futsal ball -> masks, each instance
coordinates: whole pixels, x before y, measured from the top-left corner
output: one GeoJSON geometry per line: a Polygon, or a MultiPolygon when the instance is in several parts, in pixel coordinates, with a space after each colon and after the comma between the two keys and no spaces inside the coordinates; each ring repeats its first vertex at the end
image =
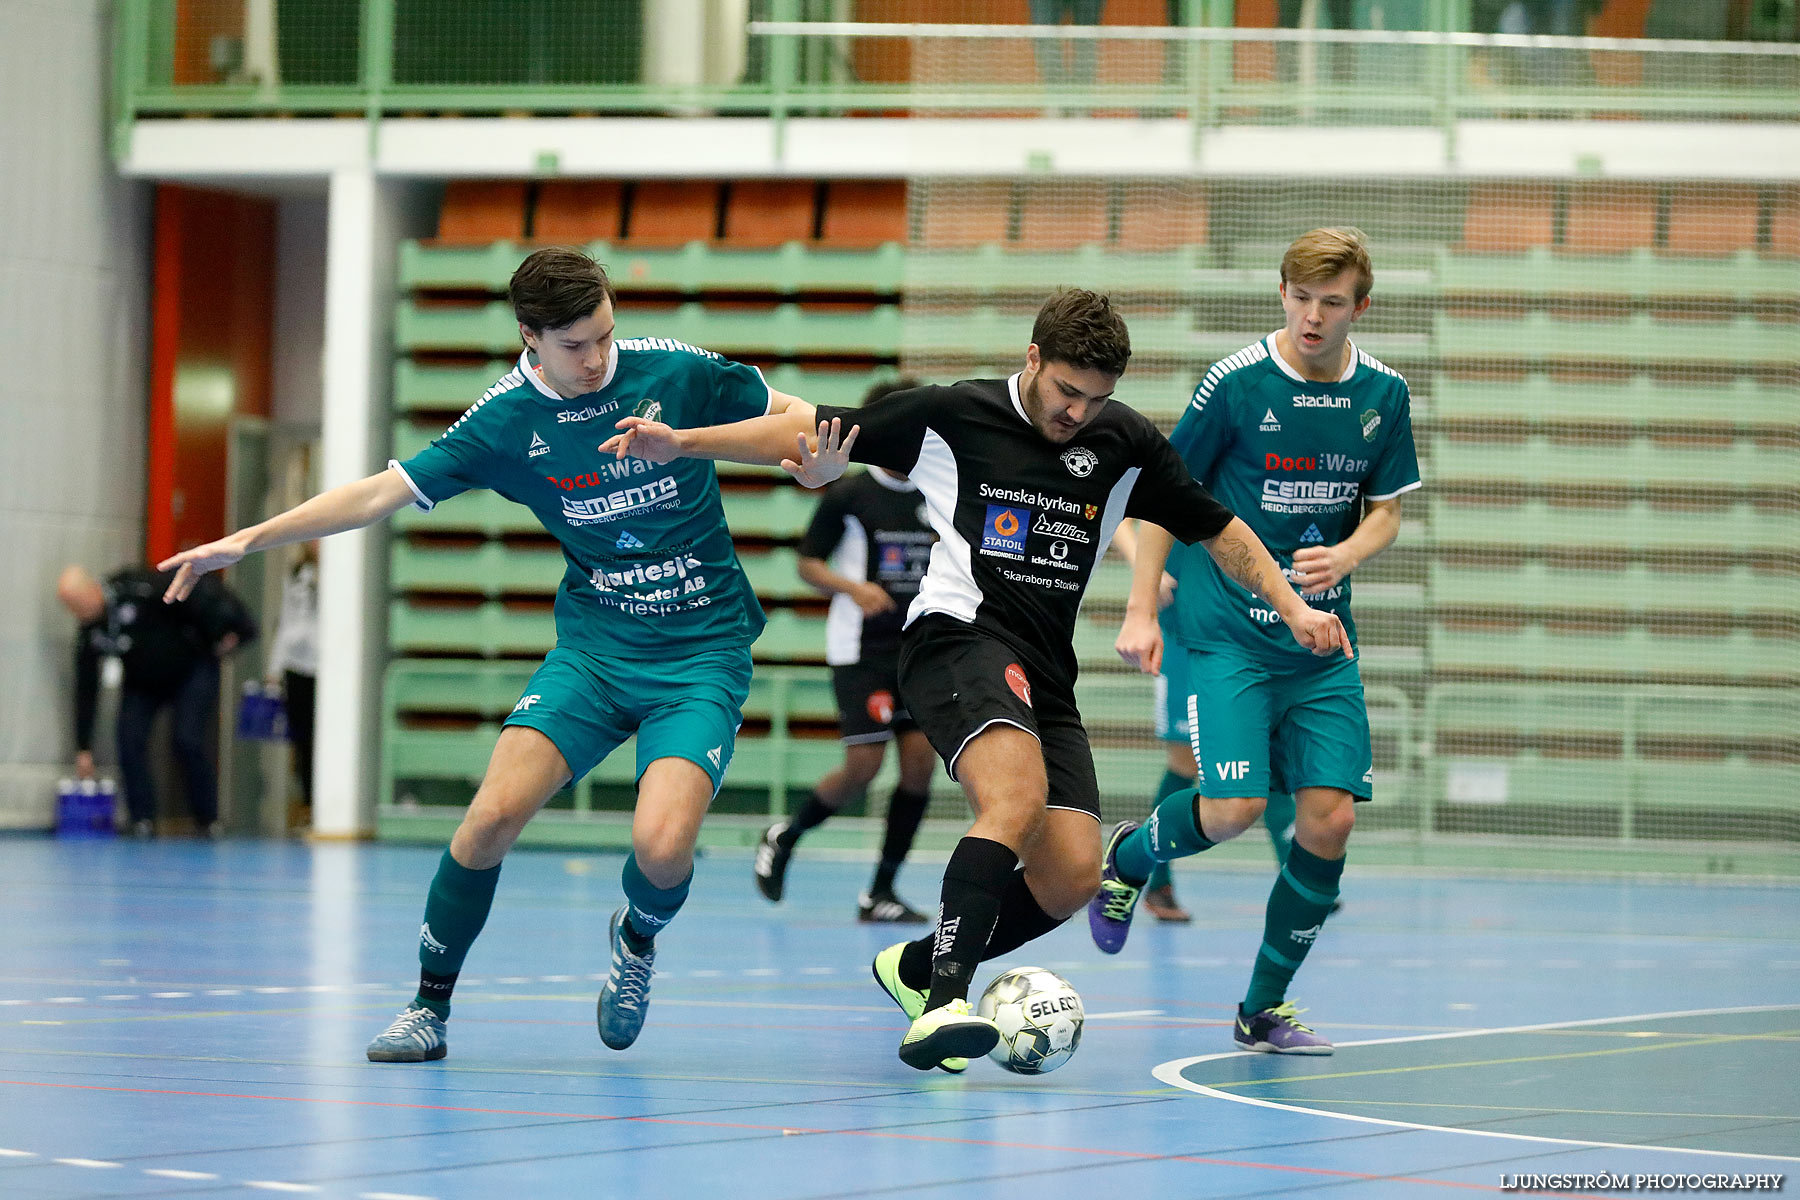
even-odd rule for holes
{"type": "Polygon", "coordinates": [[[1067,1062],[1079,1045],[1084,1018],[1082,1000],[1070,984],[1052,971],[1036,967],[1020,967],[1005,971],[993,980],[982,995],[978,1005],[978,1014],[995,1022],[1001,1034],[998,1042],[988,1055],[1004,1069],[1023,1075],[1047,1074],[1067,1062]]]}

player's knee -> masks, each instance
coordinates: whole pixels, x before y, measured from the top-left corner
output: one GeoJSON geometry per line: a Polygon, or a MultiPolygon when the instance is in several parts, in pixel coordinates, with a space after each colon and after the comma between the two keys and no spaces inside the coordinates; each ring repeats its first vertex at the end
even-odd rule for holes
{"type": "Polygon", "coordinates": [[[686,827],[675,822],[661,822],[633,830],[633,851],[640,869],[653,885],[663,888],[675,886],[688,876],[692,868],[693,840],[686,827]]]}
{"type": "Polygon", "coordinates": [[[498,863],[510,849],[523,829],[525,821],[513,815],[500,805],[481,802],[482,796],[467,810],[453,840],[452,851],[457,860],[472,869],[484,869],[498,863]]]}
{"type": "Polygon", "coordinates": [[[1354,804],[1347,797],[1343,802],[1321,809],[1303,810],[1296,816],[1297,835],[1307,849],[1333,858],[1342,856],[1355,823],[1354,804]]]}
{"type": "Polygon", "coordinates": [[[1196,800],[1200,818],[1199,824],[1206,836],[1214,843],[1238,836],[1260,820],[1266,807],[1266,797],[1231,797],[1227,798],[1196,800]]]}

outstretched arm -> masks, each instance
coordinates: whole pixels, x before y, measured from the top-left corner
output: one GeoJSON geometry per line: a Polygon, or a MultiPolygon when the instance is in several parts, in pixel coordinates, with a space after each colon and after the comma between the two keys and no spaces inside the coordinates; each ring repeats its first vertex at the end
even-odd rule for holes
{"type": "Polygon", "coordinates": [[[366,526],[384,519],[416,499],[411,487],[398,470],[390,468],[380,473],[328,490],[279,515],[215,541],[176,554],[158,564],[158,570],[179,568],[164,597],[166,603],[186,599],[201,575],[235,564],[248,554],[366,526]]]}
{"type": "Polygon", "coordinates": [[[1220,533],[1203,543],[1216,563],[1226,575],[1264,600],[1284,621],[1300,645],[1321,656],[1340,650],[1346,658],[1355,657],[1346,633],[1336,614],[1314,609],[1307,605],[1291,587],[1274,560],[1252,529],[1240,518],[1235,517],[1220,533]]]}
{"type": "Polygon", "coordinates": [[[814,425],[815,409],[793,397],[781,397],[791,402],[785,409],[740,422],[678,430],[665,424],[629,415],[616,424],[621,431],[598,448],[619,458],[631,456],[665,464],[678,458],[721,460],[763,465],[779,465],[806,487],[819,487],[843,475],[858,429],[843,437],[839,420],[814,425]]]}

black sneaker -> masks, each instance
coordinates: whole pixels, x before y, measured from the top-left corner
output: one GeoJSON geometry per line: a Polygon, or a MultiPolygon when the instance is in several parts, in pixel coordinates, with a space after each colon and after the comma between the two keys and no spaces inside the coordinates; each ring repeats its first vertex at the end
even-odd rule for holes
{"type": "Polygon", "coordinates": [[[776,839],[787,829],[785,821],[769,826],[764,832],[756,849],[753,868],[757,888],[769,902],[779,902],[783,899],[785,875],[792,851],[781,846],[776,839]]]}
{"type": "Polygon", "coordinates": [[[922,924],[929,921],[927,915],[912,908],[890,890],[878,894],[864,893],[860,895],[858,921],[866,923],[922,924]]]}

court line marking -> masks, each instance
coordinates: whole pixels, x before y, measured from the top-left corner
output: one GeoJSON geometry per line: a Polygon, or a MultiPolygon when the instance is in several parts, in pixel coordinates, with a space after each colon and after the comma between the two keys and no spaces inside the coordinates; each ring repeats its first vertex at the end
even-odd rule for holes
{"type": "MultiPolygon", "coordinates": [[[[1236,1094],[1188,1080],[1181,1072],[1202,1063],[1249,1056],[1255,1052],[1240,1050],[1173,1060],[1155,1066],[1150,1074],[1165,1084],[1205,1096],[1258,1107],[1387,1127],[1581,1147],[1647,1151],[1772,1161],[1800,1162],[1800,1157],[1562,1138],[1385,1119],[1289,1104],[1236,1094]]],[[[1685,1010],[1374,1039],[1338,1044],[1342,1048],[1401,1044],[1705,1016],[1768,1012],[1800,1011],[1800,1005],[1785,1004],[1685,1010]]]]}

